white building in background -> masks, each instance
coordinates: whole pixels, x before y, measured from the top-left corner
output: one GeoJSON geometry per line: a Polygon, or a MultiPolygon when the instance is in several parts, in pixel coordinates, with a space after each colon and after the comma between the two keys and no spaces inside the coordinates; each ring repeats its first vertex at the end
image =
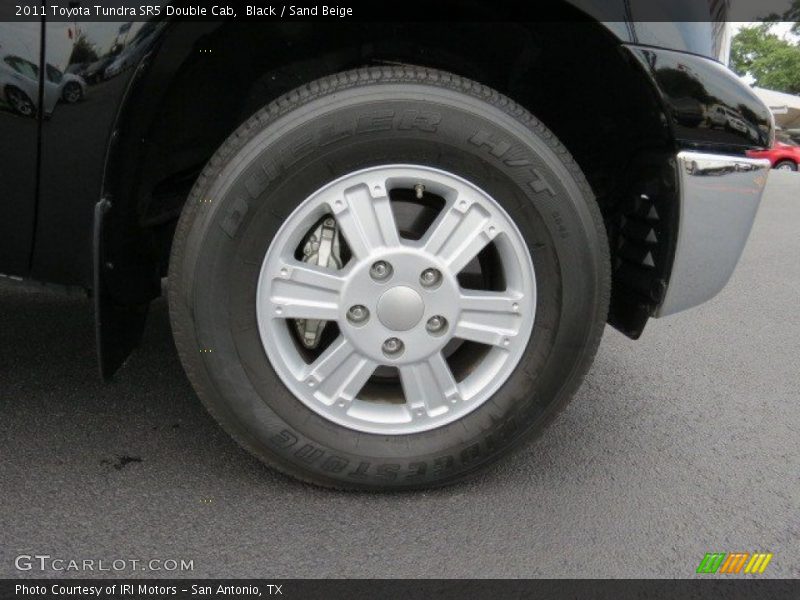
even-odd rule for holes
{"type": "Polygon", "coordinates": [[[752,89],[756,94],[770,109],[775,117],[776,124],[784,130],[800,130],[800,96],[785,93],[754,86],[752,89]]]}

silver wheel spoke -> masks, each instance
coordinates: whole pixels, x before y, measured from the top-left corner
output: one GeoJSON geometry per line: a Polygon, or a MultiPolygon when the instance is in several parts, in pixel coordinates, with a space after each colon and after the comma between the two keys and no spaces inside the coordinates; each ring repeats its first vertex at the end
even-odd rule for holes
{"type": "Polygon", "coordinates": [[[456,325],[455,336],[463,339],[485,344],[503,347],[510,346],[517,335],[523,320],[520,312],[522,308],[522,294],[504,292],[474,291],[463,290],[460,298],[461,310],[461,315],[456,325]]]}
{"type": "Polygon", "coordinates": [[[399,370],[405,397],[413,416],[417,417],[432,416],[445,412],[448,405],[459,398],[458,385],[453,376],[450,368],[440,351],[423,362],[401,366],[399,370]]]}
{"type": "Polygon", "coordinates": [[[356,396],[372,374],[377,366],[375,362],[359,354],[347,339],[340,336],[308,367],[302,378],[308,387],[316,389],[317,395],[327,404],[338,402],[350,403],[356,396]]]}
{"type": "Polygon", "coordinates": [[[276,317],[287,318],[329,320],[337,320],[339,313],[339,292],[344,284],[344,279],[333,271],[295,261],[285,262],[273,282],[270,300],[273,306],[273,313],[276,317]]]}
{"type": "Polygon", "coordinates": [[[379,186],[380,192],[372,192],[367,184],[361,184],[345,190],[341,198],[336,198],[330,204],[338,224],[353,254],[358,258],[367,258],[375,249],[398,246],[400,242],[399,235],[390,201],[383,185],[379,186]]]}
{"type": "Polygon", "coordinates": [[[460,198],[457,199],[442,212],[432,226],[425,238],[424,249],[429,253],[438,255],[448,266],[452,273],[457,274],[496,236],[496,227],[491,224],[491,216],[487,210],[477,203],[472,203],[460,198]]]}

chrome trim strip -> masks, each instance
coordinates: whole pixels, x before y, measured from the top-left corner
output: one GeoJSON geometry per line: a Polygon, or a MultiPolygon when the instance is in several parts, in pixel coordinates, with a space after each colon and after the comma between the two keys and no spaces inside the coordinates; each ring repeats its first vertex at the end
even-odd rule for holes
{"type": "Polygon", "coordinates": [[[723,289],[732,274],[747,241],[766,183],[770,165],[768,160],[682,151],[677,156],[680,191],[679,226],[676,250],[665,298],[654,316],[661,317],[676,313],[698,305],[710,299],[723,289]]]}

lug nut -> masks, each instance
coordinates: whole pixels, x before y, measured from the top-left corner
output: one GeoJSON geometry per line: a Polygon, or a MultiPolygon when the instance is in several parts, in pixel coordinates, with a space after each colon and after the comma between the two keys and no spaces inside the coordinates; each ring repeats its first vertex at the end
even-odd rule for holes
{"type": "Polygon", "coordinates": [[[384,261],[377,261],[372,265],[370,270],[370,274],[372,278],[378,281],[382,281],[388,279],[392,274],[393,270],[391,266],[388,262],[384,261]]]}
{"type": "Polygon", "coordinates": [[[442,333],[446,330],[447,326],[447,321],[444,317],[439,315],[435,315],[429,319],[426,324],[426,330],[430,333],[434,335],[438,335],[442,333]]]}
{"type": "Polygon", "coordinates": [[[441,281],[442,277],[441,273],[436,269],[432,268],[428,268],[423,271],[420,276],[420,282],[423,287],[432,288],[438,286],[441,281]]]}
{"type": "Polygon", "coordinates": [[[394,357],[398,356],[403,353],[404,347],[403,343],[400,339],[392,337],[394,338],[388,338],[383,344],[382,349],[384,354],[390,357],[394,357]]]}
{"type": "Polygon", "coordinates": [[[361,305],[354,305],[348,310],[347,317],[350,322],[354,324],[361,324],[367,321],[369,317],[369,310],[365,306],[361,305]]]}

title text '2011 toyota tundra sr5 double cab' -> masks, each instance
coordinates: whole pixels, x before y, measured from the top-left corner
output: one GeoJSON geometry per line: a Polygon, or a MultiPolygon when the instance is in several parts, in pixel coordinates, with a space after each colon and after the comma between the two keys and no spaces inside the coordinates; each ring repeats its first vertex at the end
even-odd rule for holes
{"type": "MultiPolygon", "coordinates": [[[[0,272],[16,278],[87,288],[95,305],[98,354],[102,376],[110,377],[139,342],[149,305],[165,285],[176,346],[189,378],[206,407],[241,445],[276,469],[318,485],[353,489],[393,489],[445,485],[477,472],[543,429],[576,389],[592,361],[606,323],[635,339],[650,318],[670,315],[709,300],[726,284],[746,242],[766,180],[769,162],[747,157],[747,151],[772,146],[772,114],[724,64],[730,32],[715,14],[687,22],[638,22],[629,13],[634,2],[551,2],[547,21],[480,19],[481,1],[459,6],[459,21],[444,23],[160,20],[116,22],[48,19],[0,24],[2,70],[0,216],[0,272]],[[79,102],[59,102],[47,116],[40,108],[48,65],[89,82],[79,102]],[[29,75],[40,80],[38,98],[15,83],[29,75]]],[[[671,2],[697,10],[703,2],[671,2]]]]}

